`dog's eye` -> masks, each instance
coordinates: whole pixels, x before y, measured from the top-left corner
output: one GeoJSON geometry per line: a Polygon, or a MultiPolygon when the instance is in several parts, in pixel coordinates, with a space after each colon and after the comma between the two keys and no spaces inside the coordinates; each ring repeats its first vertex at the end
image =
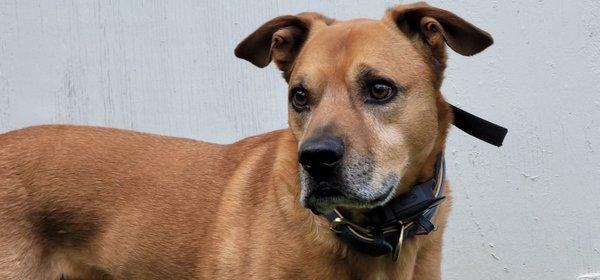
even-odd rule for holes
{"type": "Polygon", "coordinates": [[[305,109],[308,103],[308,95],[305,89],[301,88],[293,88],[291,92],[291,100],[293,107],[297,110],[301,110],[305,109]]]}
{"type": "Polygon", "coordinates": [[[389,99],[395,95],[395,89],[392,85],[387,82],[383,81],[377,81],[370,85],[369,92],[369,96],[372,100],[380,102],[389,100],[389,99]]]}

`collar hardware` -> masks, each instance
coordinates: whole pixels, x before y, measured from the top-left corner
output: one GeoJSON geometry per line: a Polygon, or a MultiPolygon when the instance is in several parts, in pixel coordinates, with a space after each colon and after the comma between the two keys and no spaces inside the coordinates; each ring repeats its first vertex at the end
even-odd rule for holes
{"type": "Polygon", "coordinates": [[[392,257],[393,262],[397,261],[398,258],[402,248],[404,237],[405,227],[401,222],[399,223],[400,227],[400,231],[397,243],[394,250],[392,257]]]}
{"type": "Polygon", "coordinates": [[[368,236],[373,234],[372,233],[373,229],[372,227],[363,227],[353,223],[349,221],[342,217],[341,216],[338,211],[337,215],[339,216],[332,221],[331,222],[330,230],[334,232],[335,233],[340,233],[342,232],[341,228],[342,226],[346,226],[350,227],[356,231],[368,236]]]}

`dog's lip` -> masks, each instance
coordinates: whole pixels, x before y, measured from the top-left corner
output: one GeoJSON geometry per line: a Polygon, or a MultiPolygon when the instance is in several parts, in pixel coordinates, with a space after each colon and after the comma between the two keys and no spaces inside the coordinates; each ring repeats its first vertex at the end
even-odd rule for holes
{"type": "Polygon", "coordinates": [[[394,187],[390,187],[386,192],[379,196],[375,198],[370,200],[369,203],[374,205],[377,206],[384,204],[391,199],[392,195],[395,191],[396,188],[394,187]]]}
{"type": "Polygon", "coordinates": [[[338,203],[344,200],[348,200],[348,198],[342,191],[326,182],[320,182],[307,196],[306,204],[305,206],[310,209],[313,213],[317,214],[323,212],[324,206],[338,203]]]}
{"type": "Polygon", "coordinates": [[[386,203],[391,199],[396,188],[392,187],[387,190],[382,194],[374,198],[367,200],[361,199],[356,197],[351,194],[342,191],[337,187],[332,186],[325,182],[321,182],[307,197],[305,206],[316,214],[323,213],[337,207],[343,207],[360,208],[364,209],[369,208],[373,208],[384,205],[386,203]]]}
{"type": "Polygon", "coordinates": [[[320,186],[313,191],[309,196],[322,197],[322,198],[333,197],[338,197],[345,196],[340,190],[327,184],[320,184],[320,186]]]}

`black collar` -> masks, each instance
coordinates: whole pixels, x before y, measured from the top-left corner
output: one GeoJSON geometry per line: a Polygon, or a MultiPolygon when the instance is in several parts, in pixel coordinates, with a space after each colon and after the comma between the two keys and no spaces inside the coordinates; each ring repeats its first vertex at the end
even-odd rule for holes
{"type": "MultiPolygon", "coordinates": [[[[375,256],[379,256],[391,253],[394,262],[399,255],[403,241],[417,235],[427,234],[436,229],[435,225],[431,221],[439,204],[444,200],[445,174],[445,164],[443,154],[439,154],[436,161],[434,177],[422,183],[415,185],[406,193],[392,200],[383,206],[372,209],[366,215],[372,226],[365,227],[353,223],[344,218],[337,209],[325,215],[331,224],[331,229],[345,244],[358,251],[375,256]]],[[[469,134],[481,140],[496,146],[501,146],[507,131],[507,129],[480,118],[451,105],[454,116],[454,125],[469,134]]]]}

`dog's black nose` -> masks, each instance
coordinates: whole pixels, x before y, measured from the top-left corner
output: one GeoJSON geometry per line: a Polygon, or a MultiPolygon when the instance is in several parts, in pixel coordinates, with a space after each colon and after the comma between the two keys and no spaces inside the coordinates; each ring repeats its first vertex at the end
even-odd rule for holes
{"type": "Polygon", "coordinates": [[[299,152],[299,161],[306,171],[310,173],[313,176],[321,177],[326,175],[328,171],[330,171],[339,164],[344,154],[344,145],[342,140],[338,137],[325,136],[310,139],[304,142],[301,146],[299,152]]]}

